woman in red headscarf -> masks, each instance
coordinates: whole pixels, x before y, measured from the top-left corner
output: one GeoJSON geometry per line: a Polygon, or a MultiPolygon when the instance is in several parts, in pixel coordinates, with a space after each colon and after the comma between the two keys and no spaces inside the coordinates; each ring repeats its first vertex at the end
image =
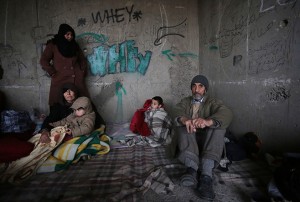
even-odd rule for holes
{"type": "Polygon", "coordinates": [[[49,40],[40,60],[40,63],[43,69],[48,73],[51,78],[51,83],[49,97],[49,105],[51,106],[59,101],[61,88],[64,83],[71,83],[75,85],[79,90],[81,95],[84,96],[90,97],[87,89],[85,83],[85,77],[87,74],[87,62],[79,46],[75,40],[75,33],[73,28],[67,24],[60,24],[58,34],[55,35],[53,39],[49,40]]]}

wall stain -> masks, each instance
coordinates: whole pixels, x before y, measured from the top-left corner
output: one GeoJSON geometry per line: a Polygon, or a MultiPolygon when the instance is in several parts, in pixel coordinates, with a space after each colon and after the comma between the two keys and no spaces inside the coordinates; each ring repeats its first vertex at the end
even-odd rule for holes
{"type": "Polygon", "coordinates": [[[287,100],[291,95],[290,96],[290,91],[285,88],[285,87],[280,84],[276,83],[278,84],[275,84],[275,87],[271,89],[271,91],[267,94],[268,100],[268,101],[273,102],[277,102],[287,100]]]}

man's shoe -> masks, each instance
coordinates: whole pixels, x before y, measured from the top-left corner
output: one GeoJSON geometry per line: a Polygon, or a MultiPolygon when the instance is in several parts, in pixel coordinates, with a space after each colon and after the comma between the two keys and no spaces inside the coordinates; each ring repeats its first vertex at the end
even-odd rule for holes
{"type": "Polygon", "coordinates": [[[213,187],[212,178],[209,176],[205,175],[201,175],[199,180],[199,184],[197,189],[196,192],[197,196],[198,196],[202,199],[208,200],[212,201],[215,197],[215,192],[214,194],[213,187]]]}
{"type": "Polygon", "coordinates": [[[180,184],[183,186],[188,187],[196,188],[197,186],[198,181],[197,180],[198,176],[197,171],[192,168],[188,167],[190,168],[187,168],[187,172],[182,176],[180,180],[180,184]]]}

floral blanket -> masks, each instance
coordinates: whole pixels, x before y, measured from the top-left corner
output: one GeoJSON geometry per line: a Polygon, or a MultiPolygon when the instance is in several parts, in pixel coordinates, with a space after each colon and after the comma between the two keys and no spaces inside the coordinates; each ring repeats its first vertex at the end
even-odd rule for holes
{"type": "MultiPolygon", "coordinates": [[[[41,166],[46,159],[50,156],[52,151],[61,143],[65,135],[66,127],[60,126],[51,130],[50,135],[51,143],[40,143],[39,139],[40,139],[41,134],[37,134],[28,140],[35,145],[34,149],[29,155],[7,164],[5,170],[0,173],[0,182],[9,182],[13,184],[20,184],[34,174],[35,174],[39,166],[41,166]]],[[[3,167],[3,165],[0,166],[3,167]]]]}

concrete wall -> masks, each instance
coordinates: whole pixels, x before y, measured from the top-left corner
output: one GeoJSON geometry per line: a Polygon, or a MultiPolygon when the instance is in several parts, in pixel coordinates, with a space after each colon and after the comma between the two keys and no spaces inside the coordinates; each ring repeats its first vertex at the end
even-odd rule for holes
{"type": "Polygon", "coordinates": [[[170,113],[172,107],[182,96],[190,93],[189,86],[185,81],[190,81],[191,77],[199,72],[199,46],[198,5],[196,0],[183,1],[179,0],[152,1],[140,0],[127,1],[121,0],[112,1],[108,0],[30,0],[26,1],[16,0],[0,0],[0,25],[1,29],[0,38],[0,63],[5,72],[0,82],[0,87],[7,95],[10,107],[19,110],[23,109],[28,110],[32,107],[39,109],[43,112],[48,113],[48,98],[50,79],[41,68],[39,62],[40,56],[47,40],[52,38],[56,34],[61,23],[69,23],[75,30],[77,40],[90,62],[90,72],[86,81],[93,101],[106,121],[118,123],[129,121],[136,109],[142,107],[145,100],[157,95],[162,96],[170,113]],[[119,51],[125,51],[124,63],[112,63],[114,58],[118,56],[119,51]],[[107,57],[110,51],[112,57],[107,57]]]}
{"type": "Polygon", "coordinates": [[[39,58],[47,40],[56,34],[61,23],[68,23],[75,29],[77,40],[91,63],[87,84],[94,102],[106,121],[117,123],[129,121],[135,110],[143,105],[144,100],[160,94],[165,100],[168,110],[172,115],[172,106],[182,97],[190,94],[190,79],[199,72],[207,75],[211,83],[211,93],[224,101],[234,111],[234,120],[230,128],[238,136],[250,131],[259,133],[266,151],[300,151],[299,119],[300,106],[299,97],[300,70],[299,11],[299,0],[250,0],[246,1],[234,0],[229,1],[213,0],[188,0],[184,1],[176,0],[153,1],[139,0],[132,1],[120,0],[111,1],[87,0],[26,0],[0,0],[0,63],[5,72],[0,82],[0,88],[7,94],[10,107],[19,110],[34,107],[48,113],[47,105],[50,80],[39,65],[39,58]],[[120,71],[120,63],[109,66],[96,56],[106,56],[108,51],[116,51],[111,55],[115,57],[120,49],[125,50],[126,58],[125,68],[120,71]],[[133,47],[141,57],[131,57],[133,47]]]}
{"type": "Polygon", "coordinates": [[[296,0],[254,0],[242,1],[238,0],[224,1],[214,0],[208,1],[202,0],[199,7],[200,39],[200,71],[207,75],[213,82],[212,87],[213,94],[220,98],[234,110],[234,121],[231,128],[234,133],[240,135],[250,131],[256,132],[261,137],[265,149],[271,151],[300,151],[300,127],[299,123],[300,117],[300,98],[299,94],[300,76],[300,37],[299,33],[300,29],[300,2],[296,0]]]}

